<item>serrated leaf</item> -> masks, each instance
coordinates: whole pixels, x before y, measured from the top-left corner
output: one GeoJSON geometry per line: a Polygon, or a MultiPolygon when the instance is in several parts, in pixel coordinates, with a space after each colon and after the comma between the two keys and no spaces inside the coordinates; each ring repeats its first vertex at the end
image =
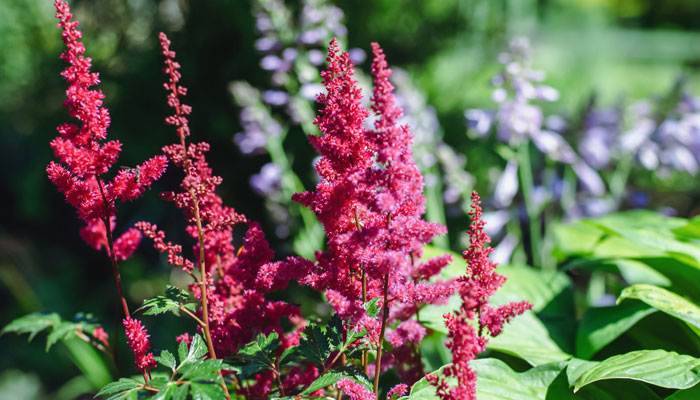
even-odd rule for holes
{"type": "Polygon", "coordinates": [[[341,372],[329,371],[319,377],[314,381],[304,390],[299,394],[302,396],[309,394],[315,391],[326,387],[334,384],[345,376],[341,372]]]}
{"type": "Polygon", "coordinates": [[[108,384],[97,393],[96,397],[107,396],[105,400],[119,400],[128,398],[133,393],[141,389],[143,385],[139,382],[135,380],[127,378],[122,378],[117,381],[108,384]]]}
{"type": "Polygon", "coordinates": [[[269,369],[274,365],[275,354],[279,346],[279,340],[277,332],[273,332],[266,336],[263,334],[258,334],[254,340],[241,349],[234,357],[234,363],[241,368],[241,372],[246,376],[250,376],[262,370],[269,369]]]}
{"type": "Polygon", "coordinates": [[[74,337],[76,331],[77,325],[73,323],[61,322],[61,323],[53,327],[53,331],[47,336],[46,347],[47,353],[53,345],[60,340],[66,340],[74,337]]]}
{"type": "Polygon", "coordinates": [[[14,332],[18,334],[28,333],[29,337],[28,340],[31,341],[39,332],[53,327],[61,323],[61,317],[56,313],[52,313],[48,314],[44,313],[33,313],[14,320],[4,327],[0,333],[0,334],[4,334],[8,332],[14,332]]]}
{"type": "Polygon", "coordinates": [[[380,297],[376,297],[363,304],[363,308],[365,309],[367,314],[372,318],[377,318],[381,312],[381,308],[378,305],[378,301],[382,298],[380,297]]]}
{"type": "Polygon", "coordinates": [[[234,370],[238,372],[238,368],[226,364],[221,360],[208,359],[203,361],[195,363],[189,363],[178,370],[182,375],[182,379],[197,381],[205,381],[209,380],[212,381],[218,379],[218,371],[226,369],[229,370],[234,370]]]}
{"type": "Polygon", "coordinates": [[[177,363],[176,362],[174,355],[167,350],[163,350],[160,355],[155,357],[155,360],[160,364],[166,366],[172,370],[173,371],[175,371],[177,363]]]}
{"type": "Polygon", "coordinates": [[[662,288],[646,284],[639,284],[625,288],[618,299],[618,303],[625,299],[638,299],[656,309],[679,319],[696,328],[700,328],[700,307],[682,297],[677,294],[662,288]]]}
{"type": "Polygon", "coordinates": [[[183,339],[178,346],[178,357],[181,363],[186,359],[189,351],[189,347],[187,343],[183,339]]]}
{"type": "Polygon", "coordinates": [[[222,388],[219,384],[213,383],[204,383],[190,382],[190,392],[193,400],[220,400],[225,398],[225,394],[222,388]]]}
{"type": "Polygon", "coordinates": [[[280,366],[284,365],[289,362],[293,361],[293,360],[300,355],[298,346],[292,346],[294,347],[289,347],[284,350],[280,356],[279,360],[279,364],[280,366]]]}
{"type": "Polygon", "coordinates": [[[304,329],[304,338],[300,341],[299,348],[301,356],[310,362],[318,365],[322,365],[330,355],[331,347],[331,341],[324,328],[312,323],[304,329]]]}
{"type": "Polygon", "coordinates": [[[182,342],[178,350],[179,354],[181,358],[180,363],[180,368],[181,368],[188,364],[199,361],[206,355],[208,351],[207,346],[201,335],[197,334],[193,338],[191,343],[188,349],[186,344],[182,342]],[[185,348],[187,351],[183,357],[183,348],[182,344],[185,344],[185,348]]]}
{"type": "Polygon", "coordinates": [[[143,304],[136,312],[142,311],[146,315],[157,315],[170,312],[179,317],[180,307],[185,307],[192,311],[196,310],[193,303],[186,303],[189,296],[188,292],[174,286],[168,285],[164,296],[157,296],[153,298],[145,300],[143,304]]]}
{"type": "Polygon", "coordinates": [[[172,400],[172,397],[178,387],[176,383],[172,382],[169,382],[161,388],[160,391],[155,394],[150,400],[172,400]]]}
{"type": "Polygon", "coordinates": [[[342,344],[343,340],[343,325],[342,321],[338,316],[334,314],[331,318],[328,326],[326,332],[330,343],[333,348],[336,348],[342,344]]]}
{"type": "Polygon", "coordinates": [[[174,391],[172,396],[172,400],[185,400],[189,391],[189,383],[185,383],[179,386],[178,386],[176,390],[174,391]]]}
{"type": "Polygon", "coordinates": [[[583,318],[579,326],[576,339],[576,356],[583,359],[588,359],[597,352],[620,336],[642,319],[658,310],[638,302],[629,302],[612,307],[590,308],[585,311],[583,318]]]}
{"type": "Polygon", "coordinates": [[[700,370],[696,367],[700,366],[700,360],[690,356],[662,350],[639,350],[611,357],[598,363],[581,374],[574,384],[574,393],[589,384],[600,380],[615,379],[629,379],[641,381],[657,386],[676,389],[685,389],[691,387],[700,382],[700,370]]]}

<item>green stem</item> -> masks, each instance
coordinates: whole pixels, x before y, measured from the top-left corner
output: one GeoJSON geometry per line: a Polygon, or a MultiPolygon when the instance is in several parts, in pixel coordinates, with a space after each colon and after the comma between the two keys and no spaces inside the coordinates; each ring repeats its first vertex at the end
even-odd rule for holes
{"type": "Polygon", "coordinates": [[[632,166],[632,157],[623,157],[618,163],[609,182],[610,191],[618,208],[619,208],[620,204],[625,193],[626,186],[628,181],[632,166]]]}
{"type": "Polygon", "coordinates": [[[534,199],[533,191],[534,187],[531,163],[529,149],[529,141],[524,141],[519,147],[517,152],[518,160],[518,169],[520,177],[520,184],[522,189],[526,210],[528,217],[528,222],[530,237],[530,244],[533,266],[538,267],[542,267],[541,236],[539,221],[539,214],[534,199]]]}

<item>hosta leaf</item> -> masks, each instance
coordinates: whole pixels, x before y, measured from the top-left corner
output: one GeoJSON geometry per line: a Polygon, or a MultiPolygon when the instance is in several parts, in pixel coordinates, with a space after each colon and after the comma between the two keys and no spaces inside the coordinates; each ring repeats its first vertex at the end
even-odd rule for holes
{"type": "Polygon", "coordinates": [[[700,364],[700,360],[693,357],[663,350],[640,350],[611,357],[586,370],[574,383],[574,392],[593,382],[609,379],[629,379],[641,381],[658,386],[668,388],[683,389],[691,387],[700,381],[700,372],[697,368],[700,364]]]}
{"type": "Polygon", "coordinates": [[[618,303],[625,299],[637,299],[642,301],[652,307],[677,318],[696,328],[700,328],[700,307],[680,296],[672,292],[662,288],[651,285],[643,284],[639,284],[625,288],[618,299],[618,303]]]}
{"type": "Polygon", "coordinates": [[[601,349],[613,341],[633,326],[639,321],[648,315],[657,311],[657,310],[643,303],[629,302],[612,307],[590,308],[585,311],[583,318],[579,326],[576,339],[576,355],[581,358],[588,359],[601,349]]]}
{"type": "MultiPolygon", "coordinates": [[[[544,400],[550,383],[557,377],[566,365],[566,361],[542,365],[521,373],[515,372],[507,364],[497,359],[487,358],[475,360],[469,363],[477,372],[477,399],[482,400],[544,400]]],[[[432,400],[436,398],[435,389],[424,377],[412,387],[409,396],[401,398],[405,400],[432,400]]],[[[441,377],[444,367],[433,373],[441,377]]],[[[448,379],[448,385],[455,386],[455,379],[448,379]]]]}
{"type": "Polygon", "coordinates": [[[692,219],[688,221],[685,225],[677,227],[671,230],[679,237],[686,239],[700,239],[700,216],[697,216],[692,219]]]}
{"type": "Polygon", "coordinates": [[[534,366],[570,359],[571,355],[564,352],[550,336],[545,326],[533,312],[528,311],[514,318],[509,324],[505,325],[502,333],[498,336],[491,339],[487,345],[488,349],[500,351],[521,358],[534,366]]]}
{"type": "Polygon", "coordinates": [[[690,388],[676,391],[674,394],[666,398],[665,400],[696,400],[700,398],[700,385],[696,385],[690,388]]]}

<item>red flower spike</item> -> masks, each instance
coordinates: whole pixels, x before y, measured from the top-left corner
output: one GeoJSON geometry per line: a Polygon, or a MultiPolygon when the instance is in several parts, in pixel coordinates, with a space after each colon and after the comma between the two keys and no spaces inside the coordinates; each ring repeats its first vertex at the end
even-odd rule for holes
{"type": "Polygon", "coordinates": [[[155,368],[157,364],[152,353],[148,352],[150,348],[149,336],[141,321],[130,318],[125,318],[123,322],[128,343],[131,348],[135,358],[135,365],[137,370],[150,376],[150,368],[155,368]]]}
{"type": "Polygon", "coordinates": [[[453,314],[446,314],[445,319],[449,340],[445,345],[452,351],[453,363],[443,370],[445,377],[455,377],[458,385],[450,388],[445,379],[433,374],[427,376],[428,381],[437,388],[437,395],[442,400],[476,400],[476,372],[467,364],[484,350],[489,339],[484,330],[494,337],[502,332],[503,325],[516,316],[532,308],[532,304],[526,301],[511,303],[494,308],[489,305],[488,300],[505,282],[507,278],[495,271],[497,265],[488,259],[494,248],[487,247],[491,239],[484,231],[481,202],[477,193],[473,191],[472,198],[471,224],[469,232],[470,244],[463,257],[467,262],[467,275],[458,278],[459,292],[463,302],[460,309],[453,314]],[[479,315],[477,331],[469,321],[474,319],[479,315]]]}

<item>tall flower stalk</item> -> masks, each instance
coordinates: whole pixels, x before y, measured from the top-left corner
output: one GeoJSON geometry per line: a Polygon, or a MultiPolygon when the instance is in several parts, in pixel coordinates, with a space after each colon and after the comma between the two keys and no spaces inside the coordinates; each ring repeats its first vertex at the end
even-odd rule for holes
{"type": "Polygon", "coordinates": [[[457,279],[458,291],[462,301],[461,308],[452,314],[445,314],[444,318],[449,331],[446,345],[452,352],[452,364],[444,369],[444,378],[431,373],[427,377],[428,381],[437,388],[437,395],[442,400],[476,400],[476,371],[470,367],[469,362],[485,349],[490,337],[497,337],[502,331],[503,325],[516,316],[533,307],[528,301],[512,302],[495,308],[489,304],[489,299],[505,282],[507,278],[495,271],[497,265],[488,259],[494,248],[488,247],[491,238],[484,232],[481,203],[478,193],[473,192],[472,197],[471,225],[469,230],[470,246],[462,256],[467,262],[466,275],[457,279]],[[457,379],[457,385],[451,387],[446,380],[449,376],[457,379]],[[476,327],[471,323],[476,319],[476,327]]]}
{"type": "Polygon", "coordinates": [[[70,116],[78,120],[80,124],[64,123],[58,127],[59,136],[50,143],[58,162],[51,161],[47,168],[48,177],[66,197],[67,202],[76,208],[79,216],[86,224],[79,234],[92,247],[99,250],[104,247],[110,260],[120,305],[125,318],[130,320],[130,312],[124,292],[117,260],[124,260],[132,254],[141,240],[141,234],[135,229],[131,228],[115,239],[113,233],[116,223],[116,200],[130,201],[140,197],[151,184],[161,176],[167,166],[167,159],[163,156],[155,156],[133,169],[122,169],[108,182],[105,176],[118,159],[122,144],[116,140],[106,140],[110,120],[109,111],[103,105],[104,96],[102,92],[90,88],[100,82],[98,73],[91,72],[91,59],[84,56],[85,48],[81,41],[82,33],[76,29],[78,22],[73,21],[68,2],[56,0],[54,4],[59,22],[58,27],[62,29],[62,38],[67,47],[60,57],[70,65],[61,74],[69,83],[64,104],[70,116]]]}

